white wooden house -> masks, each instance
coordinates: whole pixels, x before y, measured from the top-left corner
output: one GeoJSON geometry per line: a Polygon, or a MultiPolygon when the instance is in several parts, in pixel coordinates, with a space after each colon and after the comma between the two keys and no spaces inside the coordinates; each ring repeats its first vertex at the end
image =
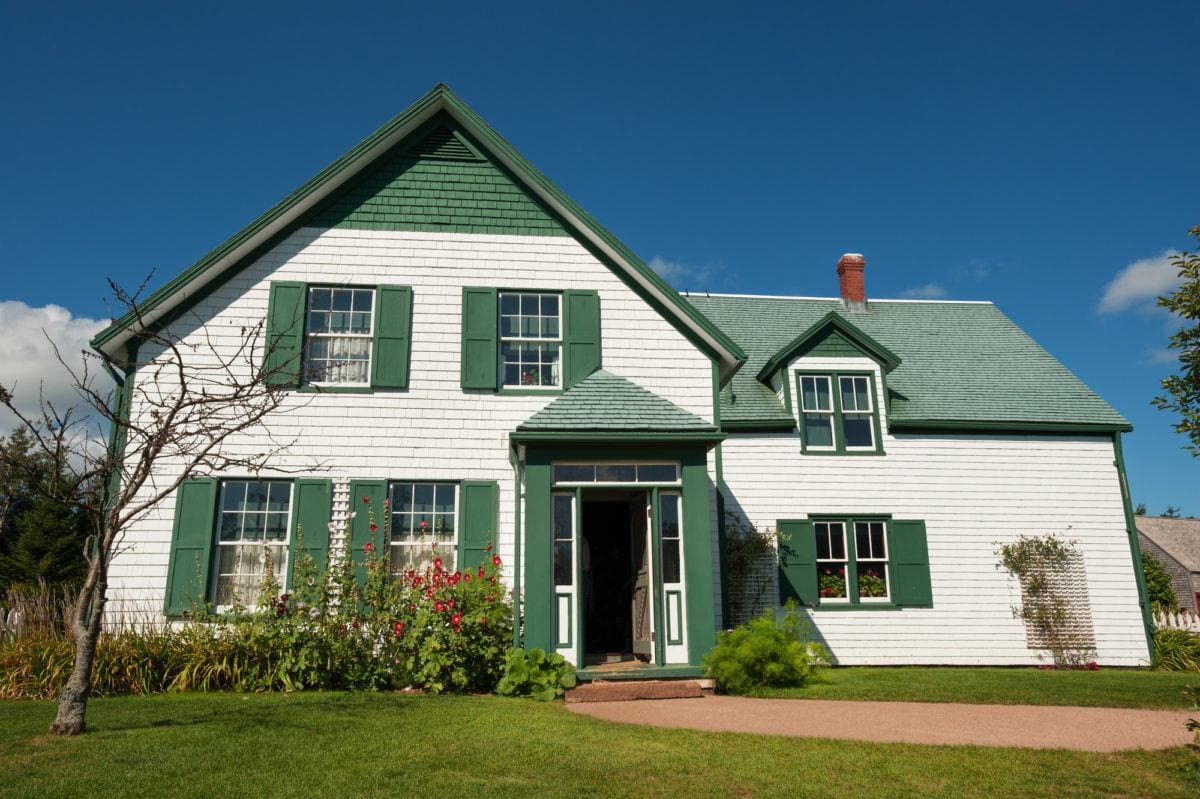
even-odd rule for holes
{"type": "MultiPolygon", "coordinates": [[[[1083,554],[1079,589],[1088,604],[1101,663],[1131,666],[1148,660],[1147,618],[1119,443],[1129,424],[989,303],[884,301],[865,297],[862,257],[843,257],[840,296],[830,299],[733,296],[684,298],[549,181],[447,88],[440,85],[149,298],[144,318],[183,340],[238,343],[241,330],[265,319],[274,356],[304,364],[288,381],[288,400],[263,431],[229,442],[231,450],[255,451],[268,435],[297,441],[277,462],[278,475],[226,474],[190,481],[131,532],[111,568],[111,612],[177,616],[196,599],[226,605],[233,591],[256,584],[255,558],[237,558],[239,547],[271,546],[283,573],[302,525],[306,547],[323,560],[349,523],[352,549],[368,535],[362,502],[392,514],[394,563],[415,563],[433,542],[468,566],[494,541],[522,617],[517,643],[560,651],[578,665],[634,656],[662,674],[693,673],[729,616],[720,565],[726,514],[790,534],[779,564],[762,573],[767,604],[797,597],[840,663],[1031,664],[1039,656],[1012,610],[1020,589],[997,565],[996,546],[1017,536],[1069,530],[1083,554]],[[296,474],[319,458],[324,471],[296,474]]],[[[126,317],[99,334],[92,344],[135,384],[138,365],[156,357],[126,317]]]]}

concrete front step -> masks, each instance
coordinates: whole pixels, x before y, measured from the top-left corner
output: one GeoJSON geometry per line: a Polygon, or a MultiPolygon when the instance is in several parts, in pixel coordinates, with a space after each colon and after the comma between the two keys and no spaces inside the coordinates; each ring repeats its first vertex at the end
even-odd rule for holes
{"type": "Polygon", "coordinates": [[[594,702],[612,702],[619,701],[688,698],[701,698],[712,691],[711,685],[705,686],[712,680],[648,680],[642,681],[628,680],[614,681],[595,680],[578,686],[564,694],[567,703],[594,702]]]}

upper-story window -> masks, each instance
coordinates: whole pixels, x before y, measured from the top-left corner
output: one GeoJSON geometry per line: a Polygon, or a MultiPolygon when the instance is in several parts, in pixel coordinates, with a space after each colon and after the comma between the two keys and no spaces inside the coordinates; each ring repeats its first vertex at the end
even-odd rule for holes
{"type": "Polygon", "coordinates": [[[874,377],[869,374],[840,374],[836,373],[814,374],[802,373],[797,375],[802,445],[804,451],[816,453],[881,452],[878,410],[874,401],[874,377]]]}
{"type": "Polygon", "coordinates": [[[371,381],[371,362],[374,333],[374,312],[375,288],[357,288],[309,287],[308,292],[304,379],[307,383],[321,385],[369,385],[371,381]]]}
{"type": "Polygon", "coordinates": [[[501,381],[501,387],[540,388],[556,388],[562,386],[562,320],[561,295],[553,293],[514,292],[500,292],[498,297],[501,381]]]}

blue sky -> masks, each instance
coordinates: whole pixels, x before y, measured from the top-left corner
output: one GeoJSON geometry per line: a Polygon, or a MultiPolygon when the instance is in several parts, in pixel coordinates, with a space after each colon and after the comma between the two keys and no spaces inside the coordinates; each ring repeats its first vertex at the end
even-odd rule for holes
{"type": "Polygon", "coordinates": [[[1151,301],[1171,284],[1162,253],[1190,247],[1187,230],[1200,222],[1197,62],[1189,50],[1200,16],[1194,2],[741,4],[508,4],[332,5],[295,2],[276,6],[249,3],[69,5],[9,4],[0,33],[0,265],[6,278],[0,297],[10,341],[0,345],[0,370],[30,386],[45,368],[35,346],[39,321],[81,337],[107,314],[105,277],[132,286],[154,268],[156,286],[191,263],[434,85],[444,80],[538,166],[681,289],[829,296],[836,291],[835,262],[843,251],[866,253],[869,295],[990,299],[1135,424],[1125,443],[1133,495],[1156,513],[1171,503],[1200,516],[1200,460],[1186,454],[1166,415],[1148,405],[1171,366],[1164,346],[1173,323],[1151,301]]]}

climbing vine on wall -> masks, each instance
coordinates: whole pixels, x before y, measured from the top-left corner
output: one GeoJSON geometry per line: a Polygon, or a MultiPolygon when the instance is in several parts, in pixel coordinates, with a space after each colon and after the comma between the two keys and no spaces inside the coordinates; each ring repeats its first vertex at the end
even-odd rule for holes
{"type": "Polygon", "coordinates": [[[1068,590],[1072,580],[1076,578],[1071,567],[1077,564],[1082,573],[1081,559],[1075,543],[1052,533],[1040,536],[1021,536],[1014,542],[1002,545],[997,550],[1001,566],[1020,580],[1022,599],[1021,605],[1013,608],[1014,616],[1024,621],[1030,641],[1049,651],[1055,665],[1059,667],[1080,668],[1094,661],[1096,654],[1089,607],[1076,607],[1068,590]]]}
{"type": "Polygon", "coordinates": [[[726,534],[724,560],[730,596],[731,623],[735,624],[756,617],[763,607],[770,587],[770,571],[763,569],[774,563],[774,554],[781,537],[778,531],[768,528],[760,529],[736,513],[727,512],[725,519],[726,534]]]}

